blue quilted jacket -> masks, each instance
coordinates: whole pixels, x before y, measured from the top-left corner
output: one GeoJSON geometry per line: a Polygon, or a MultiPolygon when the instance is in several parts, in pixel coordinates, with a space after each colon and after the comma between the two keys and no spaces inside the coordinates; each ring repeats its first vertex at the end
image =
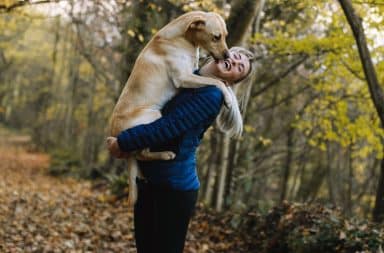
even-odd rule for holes
{"type": "Polygon", "coordinates": [[[172,99],[166,104],[162,110],[162,117],[152,123],[140,125],[121,132],[117,137],[119,146],[121,150],[128,152],[145,148],[150,147],[151,151],[173,151],[176,155],[175,159],[166,161],[161,160],[151,161],[139,161],[139,167],[144,176],[150,183],[167,186],[177,190],[194,190],[198,189],[200,185],[196,170],[196,150],[202,138],[204,133],[213,122],[218,114],[223,103],[223,96],[220,90],[214,86],[207,86],[202,88],[192,89],[183,89],[172,99]]]}

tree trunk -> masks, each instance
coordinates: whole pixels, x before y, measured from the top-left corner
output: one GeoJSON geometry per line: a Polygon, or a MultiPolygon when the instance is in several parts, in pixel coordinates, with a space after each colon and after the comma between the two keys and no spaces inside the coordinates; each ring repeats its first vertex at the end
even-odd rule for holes
{"type": "Polygon", "coordinates": [[[294,129],[293,127],[289,127],[287,134],[287,152],[285,164],[283,174],[281,185],[280,203],[281,203],[286,199],[288,184],[289,177],[291,173],[292,162],[293,154],[293,139],[294,129]]]}
{"type": "Polygon", "coordinates": [[[345,208],[344,213],[349,216],[352,214],[352,197],[353,177],[353,155],[352,153],[353,147],[351,144],[348,148],[348,176],[347,183],[345,208]]]}
{"type": "MultiPolygon", "coordinates": [[[[4,53],[0,48],[0,75],[3,71],[4,73],[6,69],[10,66],[10,62],[8,62],[4,54],[4,53]]],[[[1,79],[1,74],[0,77],[1,79]]]]}
{"type": "Polygon", "coordinates": [[[248,30],[252,24],[255,18],[262,8],[264,4],[263,0],[259,1],[253,0],[237,0],[232,5],[231,12],[227,22],[228,31],[230,36],[228,37],[227,42],[229,47],[236,45],[242,44],[243,43],[248,30]]]}
{"type": "Polygon", "coordinates": [[[89,96],[87,103],[87,129],[88,129],[85,133],[83,140],[82,157],[86,166],[86,169],[95,162],[97,155],[97,150],[100,145],[96,145],[99,138],[94,138],[99,135],[96,129],[97,124],[96,117],[94,109],[93,111],[94,98],[96,91],[96,81],[94,77],[89,80],[89,88],[88,92],[89,96]]]}
{"type": "Polygon", "coordinates": [[[79,69],[80,59],[78,55],[74,51],[73,59],[71,56],[69,59],[69,75],[68,79],[69,79],[67,94],[66,94],[68,101],[67,105],[67,109],[64,124],[64,128],[65,130],[64,135],[64,139],[66,143],[70,143],[73,141],[74,119],[74,113],[77,106],[76,101],[79,77],[79,69]]]}
{"type": "Polygon", "coordinates": [[[226,180],[226,184],[225,195],[228,196],[228,201],[229,199],[228,205],[230,205],[235,202],[232,200],[234,199],[232,195],[235,190],[236,184],[238,180],[238,176],[235,172],[235,167],[237,163],[238,157],[238,151],[240,147],[240,141],[236,140],[233,140],[230,144],[229,150],[228,167],[228,174],[226,180]]]}
{"type": "Polygon", "coordinates": [[[380,173],[379,180],[376,193],[375,206],[373,210],[373,220],[377,222],[382,222],[384,219],[384,159],[382,159],[380,169],[380,173]]]}
{"type": "Polygon", "coordinates": [[[334,205],[336,205],[335,191],[334,187],[333,172],[333,158],[334,152],[332,152],[332,147],[330,143],[328,141],[327,146],[327,161],[326,165],[327,169],[327,175],[328,193],[330,202],[334,205]]]}
{"type": "Polygon", "coordinates": [[[227,134],[223,134],[222,141],[222,147],[220,155],[220,166],[219,164],[218,170],[220,173],[218,179],[217,197],[216,200],[216,207],[215,207],[218,212],[222,211],[224,200],[225,185],[227,173],[228,163],[228,158],[230,142],[230,138],[227,134]]]}
{"type": "Polygon", "coordinates": [[[322,151],[317,154],[317,161],[313,161],[317,164],[308,174],[304,170],[301,176],[299,189],[297,193],[296,200],[303,202],[312,202],[316,197],[322,185],[326,175],[327,171],[325,167],[324,158],[325,155],[322,151]]]}
{"type": "MultiPolygon", "coordinates": [[[[227,22],[228,31],[230,36],[228,37],[227,42],[229,46],[238,45],[243,43],[248,30],[252,25],[253,21],[260,13],[263,7],[265,1],[245,0],[237,0],[232,5],[231,13],[227,22]]],[[[216,210],[222,209],[222,202],[218,203],[219,199],[221,202],[224,194],[225,193],[229,194],[235,186],[232,178],[235,171],[235,166],[237,158],[236,154],[240,146],[235,139],[232,143],[227,135],[222,135],[223,137],[220,153],[222,157],[226,157],[227,161],[221,164],[220,168],[221,174],[218,189],[218,193],[216,205],[216,210]],[[226,167],[225,172],[221,170],[224,163],[226,167]],[[229,157],[231,161],[228,161],[229,157]]]]}
{"type": "Polygon", "coordinates": [[[211,137],[210,142],[211,153],[208,168],[206,179],[206,185],[204,193],[204,201],[208,206],[212,205],[213,191],[215,183],[215,177],[217,170],[217,162],[219,159],[219,155],[217,147],[219,146],[218,143],[219,137],[215,136],[219,134],[214,130],[211,137]]]}
{"type": "MultiPolygon", "coordinates": [[[[376,73],[367,45],[361,19],[355,12],[353,8],[352,4],[350,0],[338,0],[341,6],[351,28],[357,44],[360,58],[368,85],[371,97],[381,122],[381,126],[384,127],[384,96],[383,91],[380,86],[377,77],[376,73]]],[[[373,221],[379,222],[383,221],[384,215],[384,158],[381,164],[381,168],[376,196],[375,206],[373,212],[373,221]]]]}

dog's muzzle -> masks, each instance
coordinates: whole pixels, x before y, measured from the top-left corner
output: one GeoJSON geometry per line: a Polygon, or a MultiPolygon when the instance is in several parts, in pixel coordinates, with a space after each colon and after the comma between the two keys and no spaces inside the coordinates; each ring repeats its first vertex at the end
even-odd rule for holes
{"type": "Polygon", "coordinates": [[[223,55],[223,58],[226,59],[230,58],[230,54],[229,50],[226,50],[223,55]]]}

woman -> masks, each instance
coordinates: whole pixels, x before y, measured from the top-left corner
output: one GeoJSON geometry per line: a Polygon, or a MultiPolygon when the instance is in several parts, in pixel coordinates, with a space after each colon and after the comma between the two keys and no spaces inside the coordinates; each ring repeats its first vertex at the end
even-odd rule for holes
{"type": "MultiPolygon", "coordinates": [[[[139,168],[145,178],[137,179],[138,187],[138,199],[134,208],[134,216],[135,236],[138,253],[182,253],[189,222],[197,200],[198,190],[200,185],[196,170],[196,150],[204,133],[213,122],[220,112],[218,124],[224,129],[238,135],[242,128],[241,116],[237,104],[228,109],[223,106],[223,96],[218,87],[206,85],[206,87],[194,89],[184,89],[163,107],[161,118],[149,124],[137,126],[121,132],[108,148],[111,154],[116,157],[122,157],[123,153],[150,147],[152,151],[173,151],[176,155],[174,160],[139,161],[139,168]]],[[[241,86],[240,82],[250,82],[250,74],[254,69],[252,65],[253,54],[247,50],[239,47],[230,48],[231,58],[216,62],[212,58],[208,58],[196,74],[217,78],[221,79],[233,88],[235,84],[241,86]]],[[[248,99],[246,95],[239,100],[248,99]]]]}

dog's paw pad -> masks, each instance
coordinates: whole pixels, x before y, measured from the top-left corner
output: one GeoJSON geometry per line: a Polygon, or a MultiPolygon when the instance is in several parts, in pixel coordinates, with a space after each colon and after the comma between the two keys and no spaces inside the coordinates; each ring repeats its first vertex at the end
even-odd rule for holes
{"type": "Polygon", "coordinates": [[[114,138],[112,137],[108,137],[107,136],[106,141],[107,146],[111,146],[114,140],[114,138]]]}
{"type": "Polygon", "coordinates": [[[176,154],[172,152],[167,152],[166,155],[167,160],[171,160],[175,158],[176,156],[176,154]]]}

